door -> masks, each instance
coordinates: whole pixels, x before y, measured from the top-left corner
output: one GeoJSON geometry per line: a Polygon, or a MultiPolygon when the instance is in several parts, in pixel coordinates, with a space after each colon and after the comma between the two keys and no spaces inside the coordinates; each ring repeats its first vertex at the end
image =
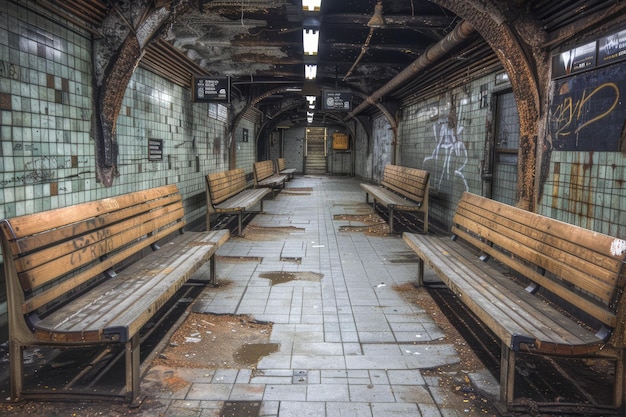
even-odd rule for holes
{"type": "Polygon", "coordinates": [[[511,205],[516,204],[519,142],[520,133],[518,112],[513,92],[506,92],[494,96],[495,103],[494,108],[494,131],[487,146],[490,161],[488,174],[491,179],[490,198],[511,205]]]}

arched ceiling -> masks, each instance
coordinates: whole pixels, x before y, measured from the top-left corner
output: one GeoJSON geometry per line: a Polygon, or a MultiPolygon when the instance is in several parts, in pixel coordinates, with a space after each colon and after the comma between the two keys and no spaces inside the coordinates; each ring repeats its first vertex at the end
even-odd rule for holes
{"type": "MultiPolygon", "coordinates": [[[[169,22],[148,45],[139,64],[184,86],[190,86],[192,74],[231,77],[235,100],[255,100],[255,106],[265,114],[280,120],[302,121],[307,105],[300,92],[292,91],[305,83],[304,63],[318,64],[316,85],[323,89],[349,90],[354,93],[353,108],[389,81],[452,31],[466,16],[458,16],[449,9],[464,10],[465,6],[445,8],[439,5],[450,3],[446,0],[381,0],[384,27],[374,27],[368,24],[374,15],[378,0],[323,0],[320,11],[304,11],[300,0],[36,0],[39,4],[84,26],[105,44],[114,32],[134,31],[153,9],[164,8],[171,10],[169,22]],[[302,30],[312,24],[320,26],[319,50],[316,56],[305,57],[302,42],[302,30]],[[301,97],[301,106],[293,105],[301,97]],[[267,91],[280,91],[272,95],[267,91]]],[[[467,75],[490,72],[501,67],[500,59],[477,32],[424,70],[390,90],[382,100],[392,108],[400,101],[417,94],[434,94],[449,87],[451,82],[462,83],[467,75]]],[[[546,48],[573,38],[583,19],[615,6],[615,1],[587,0],[513,0],[506,2],[485,2],[469,1],[465,3],[497,4],[495,11],[506,19],[532,21],[535,27],[551,35],[546,48]]]]}

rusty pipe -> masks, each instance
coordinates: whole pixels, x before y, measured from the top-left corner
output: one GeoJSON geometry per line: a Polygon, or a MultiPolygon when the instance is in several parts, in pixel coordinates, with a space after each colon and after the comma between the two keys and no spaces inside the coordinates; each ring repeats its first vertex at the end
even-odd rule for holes
{"type": "Polygon", "coordinates": [[[368,97],[358,106],[347,115],[344,120],[352,118],[369,106],[374,104],[382,97],[405,82],[416,74],[430,65],[435,61],[460,44],[468,38],[474,33],[474,29],[472,25],[466,21],[462,21],[447,35],[435,44],[430,46],[422,55],[383,86],[368,97]]]}

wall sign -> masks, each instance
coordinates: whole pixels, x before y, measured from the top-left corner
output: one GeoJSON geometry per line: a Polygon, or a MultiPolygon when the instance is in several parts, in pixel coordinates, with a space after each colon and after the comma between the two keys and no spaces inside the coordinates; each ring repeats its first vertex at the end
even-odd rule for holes
{"type": "Polygon", "coordinates": [[[193,93],[195,102],[226,102],[230,103],[230,77],[219,77],[194,77],[193,82],[193,93]]]}
{"type": "Polygon", "coordinates": [[[148,138],[148,161],[159,161],[163,159],[163,140],[159,139],[154,139],[148,138]]]}
{"type": "Polygon", "coordinates": [[[350,92],[340,91],[322,91],[322,110],[349,111],[352,109],[352,95],[350,92]]]}

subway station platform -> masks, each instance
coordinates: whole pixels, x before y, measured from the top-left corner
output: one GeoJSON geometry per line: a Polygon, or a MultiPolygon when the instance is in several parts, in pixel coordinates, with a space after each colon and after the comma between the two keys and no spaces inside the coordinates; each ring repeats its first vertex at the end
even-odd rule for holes
{"type": "MultiPolygon", "coordinates": [[[[365,195],[354,179],[328,177],[296,177],[275,199],[264,201],[264,212],[255,216],[241,237],[233,237],[219,251],[218,279],[230,283],[220,290],[206,289],[190,308],[196,313],[248,315],[259,321],[273,323],[269,341],[279,345],[278,351],[260,359],[255,369],[220,369],[206,373],[185,371],[180,375],[190,383],[176,392],[151,390],[151,380],[163,380],[164,373],[178,370],[152,368],[143,380],[149,395],[165,404],[165,415],[218,416],[225,403],[259,402],[259,416],[301,417],[308,416],[346,417],[433,416],[484,415],[490,408],[484,403],[478,408],[460,392],[454,392],[460,385],[442,383],[442,376],[455,374],[463,368],[453,342],[433,320],[432,312],[405,297],[401,288],[413,288],[417,269],[416,259],[399,236],[367,231],[380,230],[381,224],[374,226],[362,219],[372,216],[372,208],[365,204],[365,195]],[[296,278],[279,283],[267,278],[280,272],[296,278]]],[[[497,390],[497,382],[485,371],[465,377],[482,379],[497,390]]]]}
{"type": "MultiPolygon", "coordinates": [[[[386,223],[374,214],[356,180],[348,178],[299,176],[290,181],[277,196],[264,202],[264,210],[250,221],[242,236],[233,236],[218,252],[217,287],[206,286],[189,305],[187,313],[235,316],[246,315],[258,322],[272,324],[268,342],[277,346],[274,352],[261,356],[255,365],[239,368],[174,367],[162,360],[145,364],[141,390],[147,397],[140,407],[130,410],[124,405],[58,403],[48,407],[61,415],[67,410],[79,415],[189,416],[350,417],[497,415],[491,399],[498,391],[498,383],[489,372],[463,362],[458,348],[466,342],[453,337],[438,324],[437,311],[427,291],[413,287],[417,270],[416,258],[398,234],[386,234],[386,223]]],[[[30,402],[26,405],[2,405],[9,415],[29,414],[46,405],[30,402]]],[[[167,334],[158,350],[168,346],[167,334]]]]}

